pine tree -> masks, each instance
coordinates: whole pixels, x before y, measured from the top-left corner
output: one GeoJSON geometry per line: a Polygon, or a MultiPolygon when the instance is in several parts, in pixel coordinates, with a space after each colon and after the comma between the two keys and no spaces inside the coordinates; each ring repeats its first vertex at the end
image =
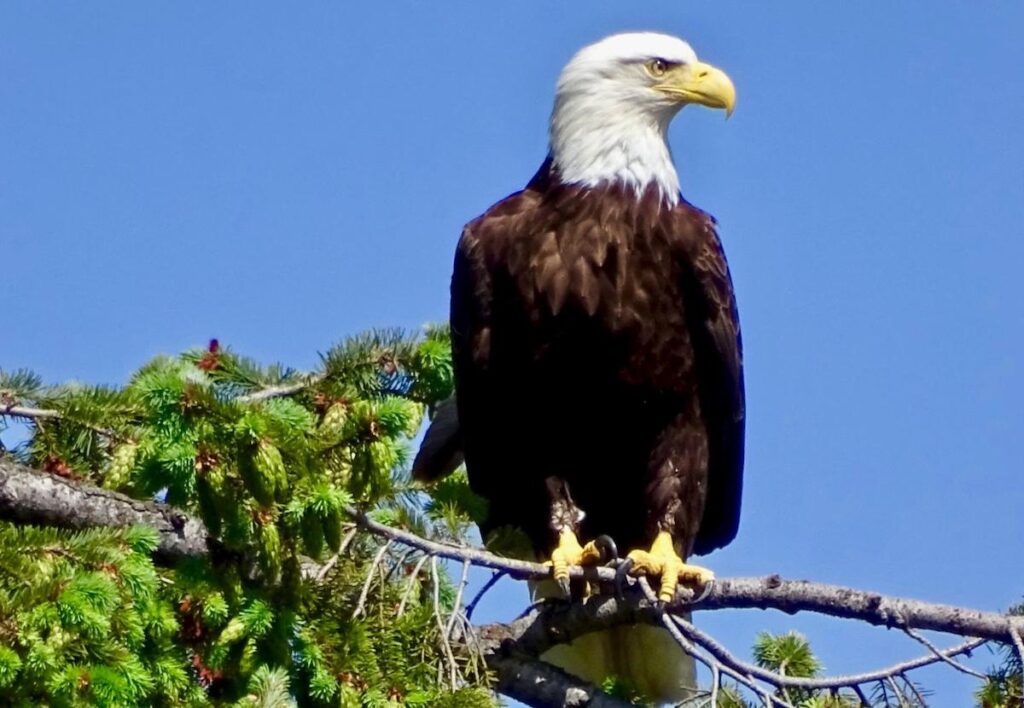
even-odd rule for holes
{"type": "Polygon", "coordinates": [[[31,372],[0,373],[0,395],[5,406],[28,405],[56,411],[59,416],[31,420],[28,440],[12,452],[19,460],[61,475],[147,499],[157,498],[201,517],[215,542],[212,554],[160,568],[151,560],[155,534],[145,529],[70,532],[0,523],[0,703],[19,705],[420,705],[493,706],[483,665],[470,654],[459,655],[458,682],[437,681],[448,670],[432,602],[431,582],[438,582],[440,603],[451,605],[453,592],[446,574],[409,576],[415,556],[382,550],[379,538],[353,535],[344,510],[354,504],[374,516],[430,536],[464,539],[470,521],[459,502],[472,499],[463,475],[447,482],[433,500],[411,485],[405,473],[410,445],[427,409],[453,392],[447,331],[434,328],[420,335],[384,330],[349,339],[324,354],[319,372],[304,375],[281,366],[264,367],[211,341],[209,348],[151,360],[121,388],[74,386],[45,387],[31,372]]]}
{"type": "MultiPolygon", "coordinates": [[[[306,374],[278,365],[264,367],[212,341],[208,347],[147,362],[123,387],[47,386],[31,371],[0,372],[0,425],[16,417],[19,406],[49,412],[28,417],[27,440],[6,454],[45,471],[140,498],[162,500],[202,519],[211,537],[210,555],[166,563],[153,561],[158,535],[150,528],[66,530],[0,522],[0,704],[20,706],[382,706],[395,705],[473,708],[497,705],[483,659],[467,646],[446,639],[457,590],[437,560],[356,531],[351,510],[429,539],[465,544],[487,505],[472,493],[463,469],[426,490],[411,483],[407,474],[411,443],[428,411],[453,393],[453,379],[447,330],[429,327],[421,334],[382,330],[351,338],[324,353],[319,370],[306,374]]],[[[793,688],[776,690],[776,698],[802,708],[840,708],[869,702],[877,706],[920,706],[928,693],[902,676],[876,684],[872,695],[793,688]]],[[[751,651],[755,665],[790,678],[818,678],[823,670],[805,637],[759,634],[751,651]]],[[[976,697],[982,708],[1008,708],[1022,702],[1020,654],[1008,646],[976,697]]],[[[718,706],[739,708],[763,704],[747,687],[725,678],[716,695],[718,706]]],[[[608,693],[640,706],[645,700],[613,677],[602,688],[608,693]]],[[[487,540],[495,553],[523,544],[511,530],[487,540]]],[[[693,705],[706,705],[711,691],[695,697],[693,705]]]]}

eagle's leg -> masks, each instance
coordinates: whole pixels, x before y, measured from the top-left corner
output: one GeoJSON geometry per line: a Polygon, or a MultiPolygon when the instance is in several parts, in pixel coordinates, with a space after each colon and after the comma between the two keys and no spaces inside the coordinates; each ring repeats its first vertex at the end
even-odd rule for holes
{"type": "Polygon", "coordinates": [[[550,563],[553,567],[553,576],[563,596],[570,597],[570,581],[569,570],[570,566],[596,565],[618,556],[614,542],[608,536],[601,536],[582,546],[577,536],[578,527],[585,515],[574,503],[569,492],[568,484],[559,478],[551,477],[546,482],[551,499],[550,527],[558,535],[558,542],[550,557],[550,563]]]}
{"type": "Polygon", "coordinates": [[[701,415],[699,398],[691,395],[688,406],[683,406],[658,435],[648,461],[649,476],[644,489],[644,496],[648,510],[647,538],[654,537],[650,548],[631,551],[616,573],[617,586],[629,574],[659,580],[658,600],[665,603],[674,601],[679,583],[691,586],[707,586],[714,578],[713,572],[701,567],[687,564],[684,559],[692,552],[704,515],[709,484],[709,459],[708,434],[701,415]]]}
{"type": "Polygon", "coordinates": [[[628,554],[624,569],[634,575],[643,575],[660,578],[660,585],[658,595],[659,600],[666,603],[674,600],[679,583],[703,586],[715,579],[712,571],[699,566],[687,564],[676,551],[672,536],[667,530],[660,530],[648,551],[634,550],[628,554]]]}

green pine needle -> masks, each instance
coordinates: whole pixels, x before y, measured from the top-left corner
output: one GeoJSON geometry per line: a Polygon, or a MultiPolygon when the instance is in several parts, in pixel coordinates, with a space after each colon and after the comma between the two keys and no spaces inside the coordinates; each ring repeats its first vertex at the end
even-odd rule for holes
{"type": "MultiPolygon", "coordinates": [[[[384,329],[349,338],[323,355],[321,371],[305,375],[275,364],[267,367],[220,346],[192,350],[177,357],[161,356],[141,368],[123,388],[73,385],[50,388],[29,372],[0,373],[2,401],[51,407],[63,416],[33,428],[25,449],[35,463],[146,499],[156,496],[202,518],[219,545],[212,557],[185,559],[173,568],[158,568],[151,559],[159,538],[150,528],[66,532],[0,524],[0,704],[99,705],[355,705],[494,706],[483,663],[470,652],[457,659],[466,684],[455,690],[436,681],[447,660],[440,644],[429,575],[410,578],[409,554],[387,554],[375,572],[359,619],[351,618],[379,545],[364,536],[354,537],[322,582],[312,583],[302,569],[311,559],[337,554],[347,533],[346,509],[354,505],[429,537],[461,541],[485,511],[460,472],[429,493],[409,484],[410,444],[422,425],[426,409],[452,394],[452,368],[447,328],[435,326],[420,334],[384,329]],[[268,386],[307,382],[284,396],[252,396],[268,386]],[[395,608],[411,588],[404,615],[396,618],[395,608]]],[[[450,577],[439,576],[440,606],[450,610],[456,593],[450,577]]]]}

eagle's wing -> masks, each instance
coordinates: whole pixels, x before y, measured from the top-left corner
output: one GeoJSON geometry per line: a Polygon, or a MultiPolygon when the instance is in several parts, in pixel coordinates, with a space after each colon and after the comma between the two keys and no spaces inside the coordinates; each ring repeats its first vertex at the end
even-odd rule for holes
{"type": "Polygon", "coordinates": [[[462,443],[455,398],[452,396],[438,404],[413,463],[411,472],[414,480],[425,482],[431,482],[446,476],[459,467],[463,461],[462,443]]]}
{"type": "Polygon", "coordinates": [[[413,464],[412,475],[417,481],[430,482],[445,477],[464,462],[465,424],[460,420],[459,409],[478,408],[489,351],[490,322],[489,315],[492,298],[491,277],[485,265],[478,233],[479,219],[465,226],[456,250],[451,285],[450,334],[457,393],[440,404],[432,419],[413,464]]]}
{"type": "MultiPolygon", "coordinates": [[[[453,361],[456,385],[457,415],[464,455],[471,467],[475,463],[477,470],[493,468],[487,462],[502,448],[494,436],[500,437],[507,428],[505,407],[495,402],[491,357],[492,311],[500,283],[496,282],[495,261],[504,264],[522,261],[524,247],[517,235],[532,228],[532,215],[536,214],[537,193],[528,189],[514,194],[494,205],[482,216],[467,224],[457,245],[452,276],[450,321],[453,361]]],[[[470,474],[470,483],[476,493],[488,499],[492,498],[501,479],[479,474],[470,474]]],[[[507,523],[493,507],[484,528],[485,534],[492,523],[507,523]]]]}
{"type": "Polygon", "coordinates": [[[740,513],[744,456],[745,402],[742,343],[736,300],[725,254],[711,217],[689,207],[689,219],[698,218],[697,228],[682,229],[692,237],[684,239],[684,288],[694,341],[696,365],[700,387],[701,409],[707,427],[709,447],[709,486],[704,515],[694,546],[694,553],[704,554],[729,543],[736,536],[740,513]]]}

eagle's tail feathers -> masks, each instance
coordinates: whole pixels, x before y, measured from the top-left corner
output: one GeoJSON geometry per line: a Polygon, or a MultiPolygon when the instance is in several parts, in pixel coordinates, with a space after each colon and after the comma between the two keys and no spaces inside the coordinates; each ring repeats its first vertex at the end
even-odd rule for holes
{"type": "MultiPolygon", "coordinates": [[[[683,651],[665,628],[648,625],[623,625],[586,634],[567,644],[556,645],[539,657],[544,661],[559,667],[573,675],[600,686],[609,678],[615,678],[637,693],[645,700],[658,704],[682,702],[695,696],[697,691],[695,660],[683,651]]],[[[557,596],[557,589],[550,579],[530,584],[535,599],[557,596]]]]}
{"type": "Polygon", "coordinates": [[[697,692],[694,659],[684,653],[665,628],[648,625],[622,625],[584,635],[567,644],[557,645],[542,655],[541,660],[557,666],[578,677],[600,686],[606,679],[614,677],[645,700],[658,704],[683,702],[697,692]]]}

